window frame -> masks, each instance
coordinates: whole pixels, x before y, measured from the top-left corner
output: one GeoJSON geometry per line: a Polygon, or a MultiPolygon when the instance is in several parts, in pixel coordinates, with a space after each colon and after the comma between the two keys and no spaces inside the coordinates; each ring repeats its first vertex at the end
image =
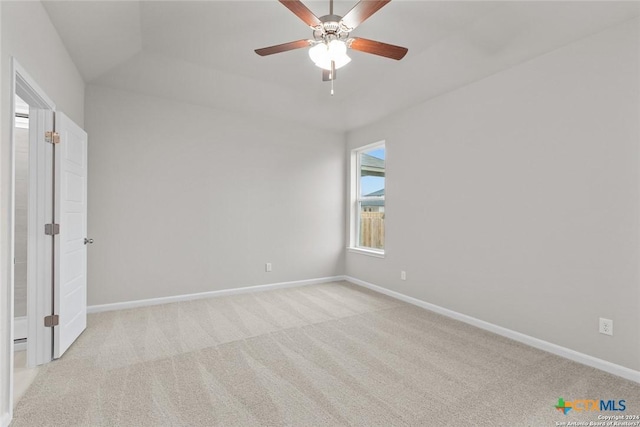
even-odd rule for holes
{"type": "Polygon", "coordinates": [[[385,139],[374,143],[361,146],[351,150],[351,174],[350,221],[350,236],[348,250],[350,252],[376,257],[384,258],[386,249],[384,248],[380,249],[363,246],[359,246],[359,239],[361,222],[360,220],[361,202],[368,200],[377,201],[382,200],[386,211],[386,169],[387,153],[385,139]],[[385,196],[376,196],[364,197],[361,193],[361,154],[380,148],[385,148],[385,196]]]}

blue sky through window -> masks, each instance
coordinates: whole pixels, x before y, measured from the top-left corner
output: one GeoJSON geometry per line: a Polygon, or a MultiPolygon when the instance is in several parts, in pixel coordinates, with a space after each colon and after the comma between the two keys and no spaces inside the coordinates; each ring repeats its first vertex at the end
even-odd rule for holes
{"type": "MultiPolygon", "coordinates": [[[[361,187],[362,195],[366,195],[377,191],[385,188],[385,178],[383,177],[366,176],[361,178],[361,187]]],[[[365,154],[384,160],[385,160],[385,148],[378,148],[373,150],[365,152],[365,154]]]]}

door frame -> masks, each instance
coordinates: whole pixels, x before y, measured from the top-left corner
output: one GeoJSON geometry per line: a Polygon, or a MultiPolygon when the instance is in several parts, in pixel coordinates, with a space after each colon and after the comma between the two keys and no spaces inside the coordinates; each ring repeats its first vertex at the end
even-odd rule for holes
{"type": "Polygon", "coordinates": [[[43,231],[46,222],[47,206],[50,212],[52,203],[44,203],[47,197],[51,197],[51,178],[47,179],[46,159],[50,156],[51,144],[45,144],[44,131],[53,129],[53,113],[56,107],[53,102],[13,56],[11,60],[10,124],[9,128],[10,148],[9,182],[10,196],[7,208],[8,216],[6,223],[9,227],[6,251],[7,257],[1,261],[8,267],[9,279],[5,294],[7,310],[2,310],[5,314],[2,322],[5,326],[3,342],[0,346],[4,350],[2,359],[8,362],[4,367],[8,380],[4,390],[0,395],[4,396],[3,406],[8,409],[10,420],[13,414],[14,304],[14,287],[15,203],[15,139],[13,122],[15,115],[15,94],[19,96],[30,105],[29,132],[29,197],[28,220],[28,261],[27,306],[28,335],[27,344],[27,362],[30,367],[51,361],[52,347],[51,331],[47,332],[42,319],[51,312],[51,272],[47,273],[47,259],[51,259],[51,244],[46,243],[43,231]],[[30,114],[34,108],[36,113],[30,114]]]}

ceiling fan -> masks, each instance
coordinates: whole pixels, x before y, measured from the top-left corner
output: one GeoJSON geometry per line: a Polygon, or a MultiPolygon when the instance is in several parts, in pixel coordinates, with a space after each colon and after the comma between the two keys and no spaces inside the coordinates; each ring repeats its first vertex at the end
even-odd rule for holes
{"type": "Polygon", "coordinates": [[[358,37],[350,37],[350,32],[392,0],[361,0],[343,17],[333,14],[333,0],[330,0],[330,9],[329,14],[319,18],[312,12],[299,0],[278,0],[309,26],[313,31],[313,39],[305,39],[254,50],[258,55],[265,56],[306,47],[310,47],[309,55],[316,65],[322,69],[322,81],[333,81],[336,77],[335,70],[352,61],[346,53],[348,48],[354,50],[398,60],[402,59],[408,52],[407,48],[358,37]]]}

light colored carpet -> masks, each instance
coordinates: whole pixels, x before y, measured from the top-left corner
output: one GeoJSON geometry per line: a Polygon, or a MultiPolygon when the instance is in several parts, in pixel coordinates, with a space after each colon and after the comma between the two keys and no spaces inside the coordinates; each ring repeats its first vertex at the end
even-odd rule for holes
{"type": "Polygon", "coordinates": [[[224,297],[90,315],[88,328],[62,359],[42,367],[36,379],[17,406],[13,426],[360,426],[555,426],[558,421],[596,421],[600,412],[562,414],[553,407],[559,399],[626,399],[627,409],[623,414],[640,414],[640,385],[555,356],[376,293],[342,282],[224,297]]]}
{"type": "Polygon", "coordinates": [[[35,378],[36,378],[39,367],[35,367],[31,368],[27,367],[26,349],[14,352],[14,371],[13,369],[14,377],[13,379],[14,391],[13,397],[14,401],[14,407],[16,406],[35,378]]]}

